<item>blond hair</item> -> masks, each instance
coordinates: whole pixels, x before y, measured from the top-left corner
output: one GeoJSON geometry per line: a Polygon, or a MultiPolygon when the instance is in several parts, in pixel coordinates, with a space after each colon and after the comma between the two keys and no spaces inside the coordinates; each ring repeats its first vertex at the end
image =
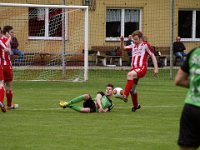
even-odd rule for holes
{"type": "Polygon", "coordinates": [[[132,33],[132,37],[137,36],[140,38],[143,38],[143,33],[141,31],[137,30],[132,33]]]}

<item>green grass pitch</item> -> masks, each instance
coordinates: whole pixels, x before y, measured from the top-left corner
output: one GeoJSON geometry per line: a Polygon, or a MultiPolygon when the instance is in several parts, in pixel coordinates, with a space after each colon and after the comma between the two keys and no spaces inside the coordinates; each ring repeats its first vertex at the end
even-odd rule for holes
{"type": "Polygon", "coordinates": [[[89,82],[80,83],[58,82],[29,82],[15,81],[13,86],[14,90],[14,101],[20,105],[19,109],[7,111],[6,114],[0,113],[0,118],[1,122],[0,129],[0,149],[11,150],[51,150],[55,149],[64,150],[173,150],[178,149],[176,142],[178,134],[179,119],[187,89],[176,87],[173,80],[165,79],[159,77],[154,79],[151,74],[140,80],[137,90],[139,94],[139,102],[143,107],[135,113],[131,112],[132,104],[130,98],[127,104],[118,99],[113,98],[115,108],[110,113],[97,113],[85,114],[76,112],[70,109],[61,109],[58,105],[59,100],[71,99],[84,93],[89,93],[94,97],[97,91],[104,89],[107,82],[111,82],[116,86],[124,88],[125,84],[127,71],[120,71],[117,73],[113,73],[111,78],[104,77],[102,74],[106,74],[107,72],[101,73],[97,71],[91,71],[89,82]]]}

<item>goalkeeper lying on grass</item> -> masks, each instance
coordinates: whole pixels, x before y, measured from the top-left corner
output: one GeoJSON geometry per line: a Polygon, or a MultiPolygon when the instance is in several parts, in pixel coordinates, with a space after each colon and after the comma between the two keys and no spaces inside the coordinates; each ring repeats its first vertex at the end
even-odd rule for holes
{"type": "Polygon", "coordinates": [[[84,94],[73,99],[67,102],[65,101],[60,101],[59,105],[61,106],[59,107],[65,108],[67,107],[79,112],[85,113],[96,112],[96,111],[101,112],[106,112],[110,111],[113,107],[114,106],[111,99],[110,98],[112,95],[113,90],[114,86],[111,84],[107,84],[105,93],[103,92],[98,92],[94,101],[89,94],[84,94]],[[81,107],[73,105],[73,104],[81,102],[84,101],[83,103],[83,107],[81,107]]]}

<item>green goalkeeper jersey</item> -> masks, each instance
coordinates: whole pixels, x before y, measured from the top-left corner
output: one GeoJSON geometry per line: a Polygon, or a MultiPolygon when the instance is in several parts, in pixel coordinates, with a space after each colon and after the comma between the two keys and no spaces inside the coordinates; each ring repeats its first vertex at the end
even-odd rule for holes
{"type": "Polygon", "coordinates": [[[190,82],[189,88],[185,101],[185,103],[194,105],[200,107],[200,48],[195,48],[197,49],[193,49],[188,55],[184,65],[181,67],[183,71],[189,74],[190,82]]]}

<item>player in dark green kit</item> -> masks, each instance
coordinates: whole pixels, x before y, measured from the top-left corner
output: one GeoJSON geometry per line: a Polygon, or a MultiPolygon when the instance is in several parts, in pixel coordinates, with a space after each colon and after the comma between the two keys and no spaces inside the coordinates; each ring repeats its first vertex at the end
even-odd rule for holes
{"type": "Polygon", "coordinates": [[[184,87],[189,88],[185,101],[185,104],[182,113],[180,121],[180,126],[178,143],[180,147],[180,150],[197,150],[200,145],[200,48],[196,48],[192,50],[191,50],[189,54],[187,56],[186,60],[179,70],[177,74],[175,79],[176,85],[184,87]]]}
{"type": "Polygon", "coordinates": [[[65,101],[60,101],[59,105],[63,108],[67,108],[67,107],[79,112],[86,113],[99,111],[97,112],[106,112],[110,111],[113,107],[113,104],[111,99],[110,98],[112,95],[114,86],[111,84],[107,84],[105,93],[103,92],[98,92],[94,101],[89,94],[84,94],[73,99],[67,102],[65,101]],[[83,101],[83,107],[81,107],[73,105],[73,104],[81,102],[83,101]]]}

